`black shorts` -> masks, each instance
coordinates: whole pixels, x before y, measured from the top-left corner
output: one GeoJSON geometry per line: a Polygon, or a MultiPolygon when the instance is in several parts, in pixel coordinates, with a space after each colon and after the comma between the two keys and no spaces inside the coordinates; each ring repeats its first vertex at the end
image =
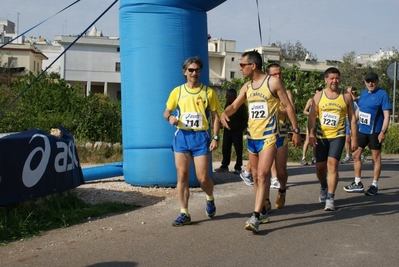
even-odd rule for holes
{"type": "Polygon", "coordinates": [[[327,158],[330,157],[340,160],[345,143],[345,141],[346,137],[344,136],[340,137],[331,139],[317,139],[316,154],[316,162],[322,162],[327,161],[327,158]]]}
{"type": "Polygon", "coordinates": [[[358,132],[358,146],[364,149],[367,145],[372,150],[381,150],[381,144],[378,140],[378,137],[379,133],[367,134],[363,134],[365,133],[358,132]]]}

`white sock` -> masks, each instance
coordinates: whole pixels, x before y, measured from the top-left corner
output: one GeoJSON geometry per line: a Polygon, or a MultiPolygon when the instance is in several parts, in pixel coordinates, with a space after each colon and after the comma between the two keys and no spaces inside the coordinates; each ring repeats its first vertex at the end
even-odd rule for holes
{"type": "Polygon", "coordinates": [[[377,189],[378,187],[378,181],[373,180],[372,185],[376,187],[377,189]]]}
{"type": "Polygon", "coordinates": [[[278,181],[278,179],[279,178],[275,177],[270,180],[273,182],[278,181]]]}
{"type": "Polygon", "coordinates": [[[245,169],[244,172],[245,176],[249,176],[251,173],[252,172],[247,172],[245,169]]]}
{"type": "Polygon", "coordinates": [[[361,178],[357,177],[355,177],[355,181],[356,185],[360,184],[358,183],[361,182],[361,178]]]}

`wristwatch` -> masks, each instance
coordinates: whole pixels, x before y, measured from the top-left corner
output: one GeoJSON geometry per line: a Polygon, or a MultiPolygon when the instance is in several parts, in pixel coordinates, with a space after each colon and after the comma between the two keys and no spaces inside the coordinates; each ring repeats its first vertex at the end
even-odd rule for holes
{"type": "Polygon", "coordinates": [[[219,140],[219,136],[213,136],[213,139],[217,141],[218,143],[219,140]]]}
{"type": "Polygon", "coordinates": [[[300,134],[300,128],[298,127],[296,128],[294,128],[293,131],[295,134],[300,134]]]}

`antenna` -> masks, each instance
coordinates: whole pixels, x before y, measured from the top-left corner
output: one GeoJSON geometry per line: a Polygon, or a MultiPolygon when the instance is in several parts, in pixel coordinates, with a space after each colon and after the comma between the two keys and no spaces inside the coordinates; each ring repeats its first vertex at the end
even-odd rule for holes
{"type": "Polygon", "coordinates": [[[271,20],[269,20],[269,35],[268,46],[270,46],[271,40],[271,20]]]}

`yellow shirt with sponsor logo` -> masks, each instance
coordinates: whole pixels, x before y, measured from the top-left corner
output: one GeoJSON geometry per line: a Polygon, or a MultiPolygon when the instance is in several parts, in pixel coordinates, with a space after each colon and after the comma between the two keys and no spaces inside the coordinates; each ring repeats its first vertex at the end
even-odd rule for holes
{"type": "Polygon", "coordinates": [[[345,118],[347,114],[347,104],[344,98],[343,91],[341,89],[339,95],[335,99],[330,98],[326,95],[324,90],[322,90],[321,98],[318,104],[318,118],[319,122],[317,126],[316,133],[316,137],[320,139],[327,139],[341,137],[346,135],[345,130],[345,118]]]}
{"type": "Polygon", "coordinates": [[[270,90],[269,85],[270,76],[266,76],[261,85],[257,88],[253,88],[251,83],[248,84],[246,96],[247,96],[249,117],[248,122],[247,135],[249,139],[260,140],[265,139],[271,135],[276,135],[278,132],[278,118],[277,118],[280,101],[278,97],[272,94],[270,90]]]}
{"type": "Polygon", "coordinates": [[[166,104],[166,107],[171,110],[176,110],[177,114],[178,122],[177,128],[185,130],[194,130],[192,131],[208,130],[211,113],[211,111],[215,111],[219,109],[220,105],[218,98],[213,89],[202,84],[198,87],[194,88],[187,88],[184,84],[175,88],[174,88],[170,94],[166,104]]]}

